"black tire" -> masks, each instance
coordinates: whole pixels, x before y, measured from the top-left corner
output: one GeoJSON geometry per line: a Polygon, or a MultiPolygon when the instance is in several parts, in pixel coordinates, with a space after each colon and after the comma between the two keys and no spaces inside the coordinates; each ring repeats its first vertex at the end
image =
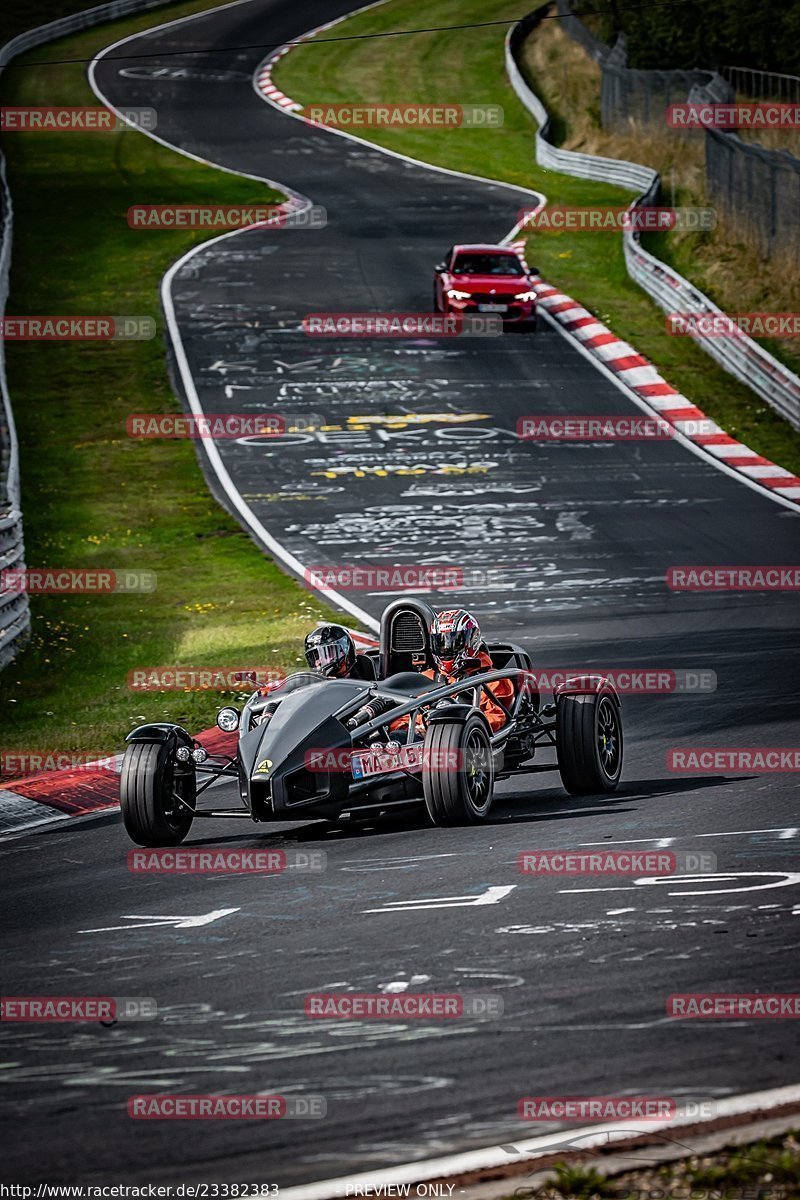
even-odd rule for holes
{"type": "Polygon", "coordinates": [[[123,760],[120,781],[120,804],[124,825],[131,839],[139,845],[149,847],[177,845],[184,840],[192,824],[194,812],[190,812],[173,797],[174,792],[194,811],[196,797],[196,782],[193,768],[175,775],[172,743],[135,742],[128,745],[123,760]]]}
{"type": "Polygon", "coordinates": [[[476,714],[461,722],[436,722],[429,726],[425,737],[422,776],[423,790],[427,811],[433,823],[439,826],[454,826],[476,824],[487,820],[492,805],[494,781],[494,765],[489,734],[484,720],[476,714]]]}
{"type": "Polygon", "coordinates": [[[613,694],[605,689],[597,693],[561,695],[557,698],[556,732],[558,766],[563,785],[568,793],[575,795],[606,793],[615,791],[621,775],[623,752],[623,734],[619,706],[613,694]]]}
{"type": "Polygon", "coordinates": [[[433,312],[437,313],[441,311],[438,299],[436,283],[433,287],[433,297],[432,302],[433,308],[433,312]]]}

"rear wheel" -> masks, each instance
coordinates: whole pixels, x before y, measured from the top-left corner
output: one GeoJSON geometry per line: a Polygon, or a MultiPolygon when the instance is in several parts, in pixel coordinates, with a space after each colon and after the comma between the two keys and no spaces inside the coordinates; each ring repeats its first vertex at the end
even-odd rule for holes
{"type": "Polygon", "coordinates": [[[120,805],[125,828],[133,841],[144,846],[171,846],[181,843],[188,833],[193,821],[196,793],[196,781],[193,767],[179,766],[174,759],[174,746],[172,742],[135,742],[128,745],[123,760],[120,781],[120,805]]]}
{"type": "Polygon", "coordinates": [[[494,766],[490,739],[484,720],[476,714],[461,722],[437,722],[429,726],[425,736],[422,779],[426,808],[433,823],[439,826],[451,826],[481,823],[488,818],[493,800],[494,766]]]}
{"type": "Polygon", "coordinates": [[[557,700],[556,731],[558,764],[562,782],[568,793],[575,795],[614,792],[620,779],[623,754],[623,735],[619,705],[610,691],[601,691],[597,693],[560,695],[557,700]]]}

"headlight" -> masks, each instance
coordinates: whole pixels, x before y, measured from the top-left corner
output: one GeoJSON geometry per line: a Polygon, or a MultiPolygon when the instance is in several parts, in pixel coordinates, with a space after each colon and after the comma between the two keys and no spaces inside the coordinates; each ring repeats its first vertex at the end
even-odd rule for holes
{"type": "Polygon", "coordinates": [[[192,756],[192,752],[189,747],[183,745],[176,747],[175,754],[175,758],[181,762],[188,762],[192,756]]]}
{"type": "Polygon", "coordinates": [[[238,729],[240,721],[240,713],[236,708],[230,707],[220,709],[217,715],[216,722],[218,727],[225,732],[233,732],[238,729]]]}
{"type": "Polygon", "coordinates": [[[192,758],[194,762],[199,764],[205,762],[208,758],[208,752],[202,747],[197,747],[192,752],[192,758]]]}
{"type": "Polygon", "coordinates": [[[529,290],[515,295],[515,299],[522,301],[532,301],[536,299],[536,294],[533,290],[529,290]]]}
{"type": "Polygon", "coordinates": [[[447,294],[449,298],[457,300],[467,300],[471,298],[471,294],[466,292],[455,289],[448,289],[447,294]]]}

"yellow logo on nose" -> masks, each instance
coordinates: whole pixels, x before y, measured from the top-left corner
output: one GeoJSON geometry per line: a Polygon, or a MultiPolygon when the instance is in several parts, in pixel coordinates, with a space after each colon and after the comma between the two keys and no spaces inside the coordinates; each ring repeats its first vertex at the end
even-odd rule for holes
{"type": "Polygon", "coordinates": [[[272,760],[265,759],[260,763],[259,763],[256,769],[256,773],[269,773],[273,765],[272,760]]]}

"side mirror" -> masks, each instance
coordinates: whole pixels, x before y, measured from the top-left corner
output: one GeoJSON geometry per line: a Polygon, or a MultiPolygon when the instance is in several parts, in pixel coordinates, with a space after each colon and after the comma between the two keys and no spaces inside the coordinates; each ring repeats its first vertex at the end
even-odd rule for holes
{"type": "Polygon", "coordinates": [[[538,267],[530,266],[528,272],[529,276],[539,276],[540,273],[538,267]]]}
{"type": "Polygon", "coordinates": [[[257,672],[253,671],[240,671],[238,672],[234,672],[233,679],[237,682],[257,684],[257,672]]]}
{"type": "Polygon", "coordinates": [[[437,263],[434,269],[437,273],[447,271],[447,264],[443,262],[437,263]]]}

